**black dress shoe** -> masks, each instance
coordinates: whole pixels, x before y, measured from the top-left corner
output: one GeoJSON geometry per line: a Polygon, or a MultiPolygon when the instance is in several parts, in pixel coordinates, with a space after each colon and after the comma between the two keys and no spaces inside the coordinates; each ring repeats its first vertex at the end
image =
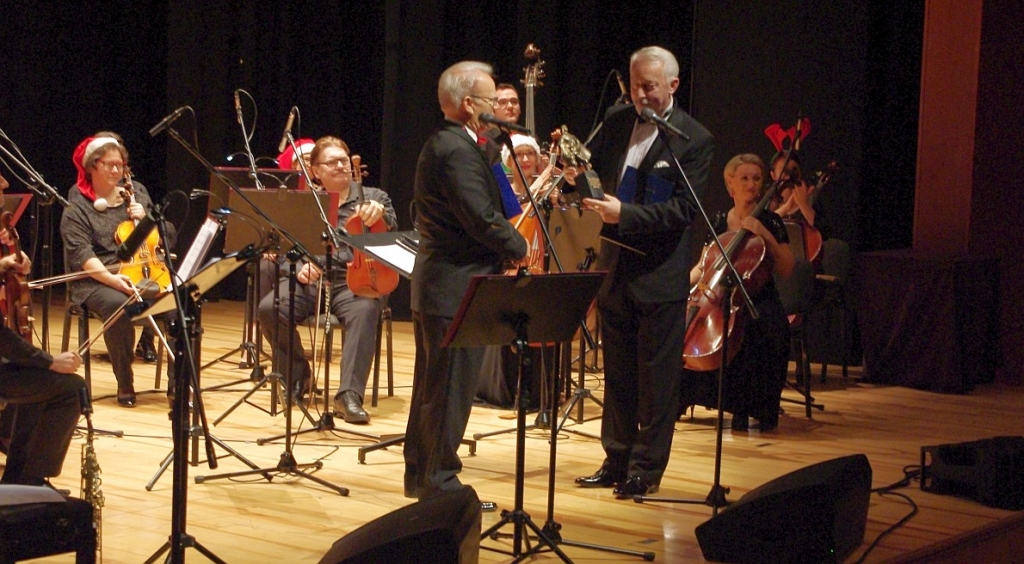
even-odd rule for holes
{"type": "Polygon", "coordinates": [[[117,403],[122,406],[127,407],[135,407],[137,402],[136,393],[133,387],[130,387],[126,389],[119,388],[117,392],[117,403]]]}
{"type": "Polygon", "coordinates": [[[140,339],[135,350],[135,356],[142,359],[147,363],[154,363],[157,359],[156,352],[152,338],[143,335],[140,339]]]}
{"type": "Polygon", "coordinates": [[[579,487],[588,488],[605,488],[614,486],[624,478],[624,475],[615,473],[605,468],[601,468],[594,474],[590,476],[578,477],[574,481],[579,487]]]}
{"type": "Polygon", "coordinates": [[[632,498],[638,495],[647,495],[657,493],[660,485],[651,483],[641,476],[634,475],[628,477],[625,481],[619,484],[613,491],[616,497],[620,499],[632,498]]]}
{"type": "Polygon", "coordinates": [[[347,390],[334,397],[334,405],[335,415],[343,418],[345,422],[355,424],[365,424],[369,422],[370,418],[366,411],[362,408],[362,401],[358,394],[351,390],[347,390]]]}

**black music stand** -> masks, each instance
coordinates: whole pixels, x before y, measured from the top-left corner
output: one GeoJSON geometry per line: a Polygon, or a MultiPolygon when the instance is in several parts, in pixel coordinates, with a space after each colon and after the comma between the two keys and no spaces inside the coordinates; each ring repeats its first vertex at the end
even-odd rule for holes
{"type": "MultiPolygon", "coordinates": [[[[471,281],[442,346],[459,347],[474,347],[512,343],[516,347],[519,370],[516,396],[521,392],[526,348],[529,342],[561,342],[571,339],[601,284],[603,273],[563,273],[559,274],[510,276],[475,276],[471,281]],[[550,308],[551,303],[560,303],[560,308],[550,308]]],[[[525,446],[526,411],[523,402],[517,400],[516,463],[514,509],[502,512],[500,521],[482,533],[481,538],[498,538],[498,531],[507,524],[513,525],[513,552],[486,547],[481,548],[513,556],[516,562],[537,553],[546,545],[565,562],[572,562],[558,547],[558,542],[535,524],[524,510],[525,446]],[[536,535],[537,544],[523,552],[523,540],[529,545],[529,537],[523,533],[526,526],[536,535]]]]}
{"type": "MultiPolygon", "coordinates": [[[[319,215],[319,208],[313,198],[319,198],[326,209],[333,210],[335,222],[338,205],[338,194],[326,192],[244,189],[241,196],[232,191],[228,195],[228,203],[232,213],[227,216],[224,251],[229,252],[248,245],[253,227],[267,231],[281,226],[289,231],[307,248],[314,248],[320,245],[324,228],[322,224],[308,219],[319,215]],[[266,214],[269,221],[256,212],[254,206],[266,214]]],[[[247,292],[247,297],[252,296],[252,303],[247,303],[247,311],[253,326],[246,329],[246,336],[252,335],[257,365],[249,378],[219,385],[208,389],[219,389],[250,381],[252,385],[249,390],[214,421],[214,425],[218,424],[245,402],[273,416],[278,414],[278,402],[285,404],[283,397],[279,400],[284,378],[276,366],[268,373],[258,366],[262,349],[258,323],[254,312],[263,296],[258,296],[254,292],[247,292]],[[254,404],[248,398],[270,383],[271,398],[269,410],[254,404]]],[[[249,344],[244,341],[241,346],[210,362],[206,366],[227,358],[249,344]]],[[[280,276],[275,276],[274,289],[275,312],[280,302],[278,291],[280,276]]],[[[276,325],[273,329],[275,341],[277,329],[276,325]]],[[[251,291],[253,286],[250,282],[247,286],[251,291]]]]}
{"type": "MultiPolygon", "coordinates": [[[[189,280],[180,284],[176,281],[176,273],[172,272],[173,291],[165,294],[143,311],[132,317],[134,321],[176,310],[179,316],[171,322],[171,330],[175,336],[175,397],[171,411],[173,451],[173,470],[171,534],[167,542],[147,560],[147,564],[157,561],[164,552],[169,551],[167,561],[174,563],[184,562],[184,548],[194,547],[213,562],[223,562],[186,532],[186,524],[188,461],[187,450],[192,430],[189,425],[189,389],[194,390],[193,402],[205,433],[208,464],[214,469],[217,465],[217,458],[213,450],[214,439],[208,432],[199,384],[198,364],[193,351],[201,331],[198,325],[199,301],[202,296],[239,267],[253,258],[254,254],[251,250],[210,263],[189,280]]],[[[219,440],[215,442],[251,467],[259,468],[219,440]]],[[[265,473],[268,480],[273,478],[265,473]]]]}

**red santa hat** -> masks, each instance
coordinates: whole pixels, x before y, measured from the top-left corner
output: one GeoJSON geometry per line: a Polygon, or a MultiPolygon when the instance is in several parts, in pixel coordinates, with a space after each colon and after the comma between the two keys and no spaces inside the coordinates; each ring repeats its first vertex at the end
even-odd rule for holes
{"type": "MultiPolygon", "coordinates": [[[[296,162],[296,156],[290,143],[280,154],[277,159],[278,165],[280,169],[291,170],[296,162]]],[[[315,145],[315,140],[308,138],[301,138],[294,143],[299,149],[300,154],[309,154],[315,145]]]]}
{"type": "Polygon", "coordinates": [[[90,136],[81,141],[74,151],[73,156],[73,162],[77,171],[77,179],[76,184],[81,193],[90,201],[95,201],[96,197],[94,189],[90,180],[85,171],[85,163],[101,148],[110,144],[117,145],[121,145],[118,141],[111,137],[94,137],[90,136]]]}

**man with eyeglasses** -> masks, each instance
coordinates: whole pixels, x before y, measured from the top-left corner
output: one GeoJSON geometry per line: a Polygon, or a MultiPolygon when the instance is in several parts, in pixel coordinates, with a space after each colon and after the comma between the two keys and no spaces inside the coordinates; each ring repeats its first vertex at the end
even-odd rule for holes
{"type": "Polygon", "coordinates": [[[512,84],[506,83],[501,83],[496,86],[496,95],[497,101],[494,108],[494,115],[499,119],[513,123],[518,123],[521,113],[521,106],[517,90],[512,84]]]}
{"type": "Polygon", "coordinates": [[[499,274],[504,260],[524,258],[527,250],[526,241],[504,217],[498,183],[478,142],[487,126],[479,121],[480,114],[493,113],[497,96],[490,65],[466,60],[446,69],[438,81],[438,100],[446,121],[426,142],[418,158],[414,184],[414,198],[421,241],[412,277],[412,305],[416,351],[413,390],[404,451],[406,496],[422,499],[463,487],[457,476],[462,467],[457,450],[467,426],[485,348],[441,348],[441,344],[473,275],[499,274]]]}
{"type": "MultiPolygon", "coordinates": [[[[336,416],[351,424],[367,424],[371,419],[362,404],[375,349],[378,321],[383,306],[381,300],[357,295],[347,286],[346,269],[353,256],[346,244],[334,251],[331,276],[330,311],[345,328],[345,347],[341,362],[341,377],[333,403],[336,416]]],[[[296,386],[294,391],[299,398],[312,388],[312,373],[297,332],[288,317],[292,305],[297,322],[317,313],[321,271],[307,262],[297,272],[298,285],[292,302],[289,295],[289,280],[282,279],[278,288],[280,303],[275,307],[273,291],[264,296],[257,310],[263,335],[271,345],[277,370],[284,372],[288,363],[296,386]],[[279,324],[274,341],[274,322],[279,324]],[[289,331],[294,345],[289,348],[289,331]]],[[[327,136],[318,139],[309,153],[311,164],[310,171],[312,188],[339,194],[337,226],[342,227],[356,214],[368,229],[381,221],[391,230],[397,228],[397,217],[388,194],[379,188],[363,187],[363,199],[352,189],[353,165],[348,145],[339,137],[327,136]]]]}

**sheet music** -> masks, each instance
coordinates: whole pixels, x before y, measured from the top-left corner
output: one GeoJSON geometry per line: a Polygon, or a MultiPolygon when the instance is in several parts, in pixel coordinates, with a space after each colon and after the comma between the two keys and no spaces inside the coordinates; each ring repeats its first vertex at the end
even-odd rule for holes
{"type": "Polygon", "coordinates": [[[205,258],[214,238],[217,234],[220,228],[220,223],[215,219],[208,217],[201,227],[180,266],[177,272],[179,284],[193,277],[198,270],[201,261],[205,258]]]}
{"type": "Polygon", "coordinates": [[[399,270],[401,275],[409,278],[414,268],[416,254],[396,244],[382,246],[367,246],[365,249],[366,252],[379,258],[393,267],[399,270]]]}

